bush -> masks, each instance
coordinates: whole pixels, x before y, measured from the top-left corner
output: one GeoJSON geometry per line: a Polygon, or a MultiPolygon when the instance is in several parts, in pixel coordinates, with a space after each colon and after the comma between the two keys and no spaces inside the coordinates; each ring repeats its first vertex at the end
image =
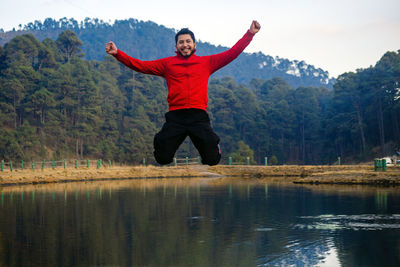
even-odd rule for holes
{"type": "Polygon", "coordinates": [[[278,160],[276,156],[274,155],[270,158],[269,163],[271,165],[277,165],[278,164],[278,160]]]}

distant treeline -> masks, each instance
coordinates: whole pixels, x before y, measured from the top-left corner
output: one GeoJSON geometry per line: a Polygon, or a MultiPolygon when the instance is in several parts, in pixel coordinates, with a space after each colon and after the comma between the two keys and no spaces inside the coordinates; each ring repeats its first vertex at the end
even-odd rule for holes
{"type": "MultiPolygon", "coordinates": [[[[77,158],[99,158],[125,163],[139,163],[146,157],[148,163],[155,163],[152,156],[154,135],[164,123],[163,115],[168,109],[166,100],[167,92],[166,84],[162,78],[137,73],[119,64],[112,56],[107,56],[101,61],[83,59],[82,42],[72,30],[65,30],[54,40],[47,38],[40,42],[31,34],[16,36],[0,49],[0,160],[23,160],[77,158]]],[[[267,80],[253,79],[248,86],[238,83],[231,77],[211,80],[209,84],[209,111],[214,129],[221,138],[221,145],[225,163],[230,155],[238,162],[249,156],[253,162],[264,163],[264,157],[275,158],[279,164],[319,164],[334,163],[340,155],[342,162],[355,162],[369,160],[377,156],[394,153],[394,148],[400,144],[399,120],[400,104],[400,51],[386,53],[374,67],[340,75],[332,91],[322,87],[304,87],[292,88],[283,78],[274,78],[267,80]]],[[[189,142],[185,142],[178,152],[178,157],[195,157],[198,153],[189,142]]]]}
{"type": "MultiPolygon", "coordinates": [[[[136,19],[116,20],[113,23],[94,18],[87,18],[79,22],[73,19],[62,18],[58,20],[47,18],[42,22],[37,20],[24,26],[19,25],[18,29],[0,34],[0,45],[4,45],[17,35],[32,34],[41,42],[46,38],[56,40],[59,34],[66,30],[72,30],[83,43],[81,48],[87,60],[104,60],[104,44],[111,40],[115,42],[119,48],[131,56],[145,60],[151,60],[175,55],[174,38],[176,30],[168,28],[150,21],[140,21],[136,19]]],[[[332,89],[335,79],[329,77],[328,72],[302,61],[274,57],[260,53],[242,53],[237,59],[214,74],[212,78],[222,78],[226,76],[231,76],[239,83],[248,84],[252,78],[260,78],[265,80],[275,77],[281,77],[290,85],[295,88],[302,86],[322,86],[332,89]]],[[[198,39],[196,54],[201,55],[208,55],[218,53],[227,49],[226,47],[216,46],[198,39]]],[[[237,37],[238,41],[249,25],[243,25],[243,32],[239,31],[237,37]]]]}

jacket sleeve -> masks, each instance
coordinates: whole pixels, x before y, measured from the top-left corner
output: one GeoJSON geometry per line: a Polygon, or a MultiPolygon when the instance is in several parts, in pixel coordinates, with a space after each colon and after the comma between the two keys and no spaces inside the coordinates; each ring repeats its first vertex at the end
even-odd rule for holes
{"type": "Polygon", "coordinates": [[[161,59],[150,61],[142,61],[129,56],[119,49],[116,55],[113,56],[118,60],[118,61],[122,63],[126,66],[138,72],[140,72],[146,74],[150,74],[159,76],[163,76],[165,68],[165,59],[161,59]]]}
{"type": "Polygon", "coordinates": [[[249,44],[252,41],[254,34],[252,33],[248,30],[245,34],[233,47],[226,51],[221,53],[209,56],[210,58],[209,65],[210,63],[210,73],[214,73],[214,72],[228,64],[240,55],[242,52],[249,44]]]}

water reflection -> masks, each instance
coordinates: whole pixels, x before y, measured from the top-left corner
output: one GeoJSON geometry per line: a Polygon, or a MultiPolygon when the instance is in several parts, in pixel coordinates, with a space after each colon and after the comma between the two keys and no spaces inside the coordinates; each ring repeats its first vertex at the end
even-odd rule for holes
{"type": "Polygon", "coordinates": [[[265,263],[260,264],[257,266],[320,266],[318,267],[327,266],[343,266],[341,265],[337,250],[332,239],[328,239],[323,242],[321,241],[312,242],[307,244],[302,243],[298,240],[293,241],[293,242],[285,247],[291,252],[280,256],[273,255],[265,257],[263,260],[265,263]]]}
{"type": "Polygon", "coordinates": [[[377,207],[381,210],[386,210],[387,206],[387,201],[388,193],[384,191],[377,191],[375,195],[375,200],[377,207]]]}
{"type": "Polygon", "coordinates": [[[0,188],[0,266],[100,266],[104,265],[121,266],[291,266],[395,266],[399,264],[400,238],[400,192],[395,188],[313,186],[304,186],[281,183],[273,183],[265,179],[234,179],[222,178],[200,179],[163,179],[63,184],[0,188]]]}

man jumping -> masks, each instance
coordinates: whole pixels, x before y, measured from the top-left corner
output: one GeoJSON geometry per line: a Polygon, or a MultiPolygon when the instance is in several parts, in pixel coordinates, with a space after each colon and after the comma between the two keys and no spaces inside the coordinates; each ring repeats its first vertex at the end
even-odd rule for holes
{"type": "Polygon", "coordinates": [[[106,44],[106,52],[128,67],[138,72],[160,76],[165,79],[168,87],[168,97],[169,111],[165,115],[166,120],[160,132],[154,136],[154,157],[159,164],[168,164],[172,162],[176,151],[188,135],[201,156],[203,164],[214,165],[219,163],[221,156],[219,145],[220,139],[211,128],[209,116],[206,111],[208,99],[207,94],[209,76],[238,57],[251,41],[254,35],[260,30],[261,26],[257,21],[253,21],[249,29],[245,34],[233,47],[226,51],[218,54],[206,56],[195,56],[196,44],[194,33],[186,28],[182,29],[175,35],[176,47],[176,56],[169,57],[151,61],[143,61],[130,57],[116,47],[112,41],[106,44]]]}

